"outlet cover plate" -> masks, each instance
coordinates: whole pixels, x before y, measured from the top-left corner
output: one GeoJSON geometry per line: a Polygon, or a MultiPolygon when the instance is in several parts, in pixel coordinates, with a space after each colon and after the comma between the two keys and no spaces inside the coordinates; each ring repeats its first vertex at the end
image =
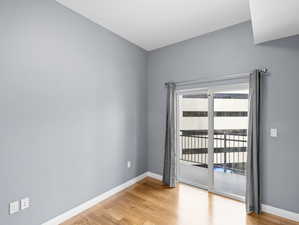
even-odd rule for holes
{"type": "Polygon", "coordinates": [[[130,168],[131,168],[131,161],[128,161],[127,163],[127,167],[130,168]]]}
{"type": "Polygon", "coordinates": [[[277,137],[278,136],[277,129],[278,128],[271,128],[270,131],[270,136],[273,137],[277,137]]]}
{"type": "Polygon", "coordinates": [[[13,201],[15,202],[11,202],[9,205],[9,214],[11,215],[18,212],[20,210],[20,206],[19,201],[13,201]]]}
{"type": "Polygon", "coordinates": [[[22,210],[26,209],[30,207],[30,200],[27,196],[25,199],[24,197],[21,201],[21,210],[22,210]]]}

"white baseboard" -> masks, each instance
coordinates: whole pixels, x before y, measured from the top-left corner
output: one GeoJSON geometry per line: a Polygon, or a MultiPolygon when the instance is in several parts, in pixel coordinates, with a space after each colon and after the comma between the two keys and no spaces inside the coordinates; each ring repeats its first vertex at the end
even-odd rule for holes
{"type": "Polygon", "coordinates": [[[148,174],[148,172],[146,172],[112,189],[88,201],[64,213],[42,224],[43,225],[58,225],[67,220],[90,208],[104,200],[110,197],[127,188],[139,181],[145,178],[148,174]]]}
{"type": "Polygon", "coordinates": [[[147,176],[158,180],[162,181],[162,176],[158,174],[150,172],[147,172],[147,176]]]}
{"type": "MultiPolygon", "coordinates": [[[[142,174],[116,187],[90,200],[64,213],[42,224],[43,225],[58,225],[69,219],[90,208],[104,200],[131,186],[132,185],[148,176],[149,177],[162,181],[162,176],[158,174],[150,172],[146,172],[142,174]]],[[[267,205],[262,204],[262,211],[265,212],[278,216],[298,222],[299,222],[299,214],[294,212],[289,211],[277,208],[267,205]]]]}
{"type": "Polygon", "coordinates": [[[267,213],[275,215],[281,217],[298,222],[299,222],[299,214],[294,212],[289,211],[282,209],[273,207],[269,205],[262,204],[262,211],[267,213]]]}

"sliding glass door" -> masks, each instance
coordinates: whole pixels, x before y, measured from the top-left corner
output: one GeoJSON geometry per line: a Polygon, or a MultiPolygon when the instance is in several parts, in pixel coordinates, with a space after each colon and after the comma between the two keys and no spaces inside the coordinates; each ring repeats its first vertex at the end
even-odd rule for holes
{"type": "Polygon", "coordinates": [[[247,141],[248,111],[248,87],[246,83],[245,85],[229,86],[218,88],[212,87],[198,91],[178,92],[177,131],[177,143],[179,154],[178,172],[180,181],[210,190],[211,191],[238,199],[242,199],[245,194],[245,172],[247,141]]]}

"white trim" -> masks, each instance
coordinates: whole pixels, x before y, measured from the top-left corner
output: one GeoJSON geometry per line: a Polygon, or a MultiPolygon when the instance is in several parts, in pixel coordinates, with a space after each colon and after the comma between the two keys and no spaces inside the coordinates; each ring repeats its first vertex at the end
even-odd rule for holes
{"type": "Polygon", "coordinates": [[[214,180],[214,92],[209,89],[207,95],[208,93],[208,191],[212,192],[212,191],[214,188],[215,183],[214,180]]]}
{"type": "Polygon", "coordinates": [[[147,176],[149,176],[148,172],[146,172],[142,174],[108,191],[103,193],[96,197],[68,211],[42,224],[43,225],[58,225],[67,220],[90,208],[104,200],[131,186],[132,185],[143,179],[147,176]]]}
{"type": "Polygon", "coordinates": [[[179,181],[181,183],[182,183],[193,186],[197,188],[204,189],[202,190],[208,191],[208,186],[203,185],[191,182],[187,180],[181,178],[179,181]]]}
{"type": "Polygon", "coordinates": [[[162,175],[150,172],[145,173],[147,174],[147,176],[158,180],[161,181],[162,181],[162,175]]]}
{"type": "Polygon", "coordinates": [[[191,80],[176,82],[174,83],[178,86],[183,86],[207,83],[213,83],[227,81],[237,80],[246,79],[250,77],[251,72],[247,73],[233,74],[228,75],[220,76],[215,77],[214,75],[212,79],[211,76],[207,77],[203,77],[200,79],[191,80]]]}
{"type": "Polygon", "coordinates": [[[180,123],[180,119],[182,116],[182,112],[180,109],[182,99],[182,95],[181,95],[175,90],[176,105],[175,109],[176,113],[175,120],[175,144],[176,142],[175,146],[176,164],[177,166],[175,166],[176,172],[176,180],[177,178],[177,181],[180,176],[181,171],[179,166],[181,153],[181,138],[179,138],[180,136],[180,127],[181,127],[180,123]]]}
{"type": "Polygon", "coordinates": [[[215,194],[220,195],[225,197],[230,198],[234,200],[240,201],[241,202],[245,202],[245,197],[243,196],[238,195],[234,194],[232,194],[224,192],[218,191],[214,189],[213,188],[210,192],[214,193],[215,194]]]}
{"type": "Polygon", "coordinates": [[[273,206],[262,204],[262,211],[267,213],[275,215],[281,217],[298,222],[299,222],[299,213],[297,213],[293,212],[278,208],[273,207],[273,206]]]}

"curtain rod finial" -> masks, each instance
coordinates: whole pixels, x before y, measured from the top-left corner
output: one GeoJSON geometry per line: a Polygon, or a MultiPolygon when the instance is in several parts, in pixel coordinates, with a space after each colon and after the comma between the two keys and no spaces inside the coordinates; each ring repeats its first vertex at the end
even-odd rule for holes
{"type": "Polygon", "coordinates": [[[268,72],[268,68],[264,68],[260,69],[261,72],[266,73],[268,72]]]}

